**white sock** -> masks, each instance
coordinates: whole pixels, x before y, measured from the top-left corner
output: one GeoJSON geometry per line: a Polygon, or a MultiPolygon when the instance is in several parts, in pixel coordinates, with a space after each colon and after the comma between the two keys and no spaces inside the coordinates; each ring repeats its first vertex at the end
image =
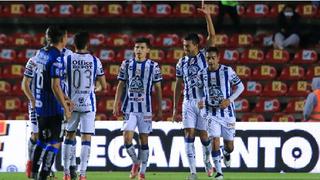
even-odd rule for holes
{"type": "Polygon", "coordinates": [[[144,145],[141,145],[141,147],[139,153],[139,158],[141,161],[140,174],[145,174],[147,166],[149,155],[149,149],[148,144],[144,145]]]}
{"type": "Polygon", "coordinates": [[[80,175],[85,176],[88,163],[89,158],[90,156],[91,142],[89,141],[83,141],[82,144],[80,158],[80,175]]]}
{"type": "Polygon", "coordinates": [[[214,161],[215,167],[217,172],[222,174],[221,161],[221,159],[220,150],[216,151],[212,151],[213,163],[214,161]]]}
{"type": "Polygon", "coordinates": [[[194,138],[185,138],[185,148],[189,164],[190,171],[192,174],[196,174],[196,166],[195,155],[194,138]]]}
{"type": "Polygon", "coordinates": [[[138,157],[137,157],[134,146],[131,144],[129,145],[125,145],[128,155],[130,156],[134,164],[140,163],[139,162],[138,157]]]}
{"type": "Polygon", "coordinates": [[[77,167],[75,166],[77,166],[76,161],[76,138],[73,142],[72,146],[71,147],[71,155],[72,153],[71,158],[71,164],[69,165],[77,167]]]}
{"type": "Polygon", "coordinates": [[[28,160],[33,161],[33,156],[36,145],[36,141],[35,141],[30,138],[28,142],[28,160]]]}
{"type": "Polygon", "coordinates": [[[202,142],[203,158],[204,163],[206,163],[210,162],[211,150],[211,148],[212,150],[211,145],[209,138],[206,142],[202,142]]]}
{"type": "Polygon", "coordinates": [[[70,169],[69,171],[71,160],[72,154],[71,150],[72,148],[73,140],[68,139],[67,138],[64,142],[62,149],[63,162],[64,168],[64,174],[65,174],[69,175],[70,173],[70,169]]]}

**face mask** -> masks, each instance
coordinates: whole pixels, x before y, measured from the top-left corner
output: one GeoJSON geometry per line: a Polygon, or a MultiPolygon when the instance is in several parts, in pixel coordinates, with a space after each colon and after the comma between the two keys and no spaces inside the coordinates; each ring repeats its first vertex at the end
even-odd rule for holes
{"type": "Polygon", "coordinates": [[[284,15],[287,17],[289,17],[293,16],[293,12],[284,12],[284,15]]]}

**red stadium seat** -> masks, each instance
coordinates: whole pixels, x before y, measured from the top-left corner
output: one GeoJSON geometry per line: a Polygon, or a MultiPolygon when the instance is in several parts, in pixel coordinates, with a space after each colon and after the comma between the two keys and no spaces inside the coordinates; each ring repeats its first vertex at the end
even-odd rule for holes
{"type": "Polygon", "coordinates": [[[5,110],[6,111],[19,111],[21,108],[21,101],[20,99],[16,97],[11,97],[13,98],[7,98],[4,100],[5,110]]]}
{"type": "Polygon", "coordinates": [[[235,100],[234,105],[236,113],[237,112],[248,112],[249,110],[249,102],[248,100],[243,98],[238,98],[240,99],[235,100]]]}
{"type": "Polygon", "coordinates": [[[9,120],[28,120],[29,118],[29,117],[28,113],[21,113],[13,112],[9,114],[8,117],[9,120]]]}
{"type": "Polygon", "coordinates": [[[148,10],[145,4],[139,3],[132,3],[134,4],[130,4],[126,7],[125,12],[127,16],[132,17],[136,17],[143,16],[147,15],[148,11],[148,10]]]}
{"type": "Polygon", "coordinates": [[[207,7],[209,11],[212,16],[218,16],[219,12],[219,6],[216,4],[206,4],[206,8],[207,7]]]}
{"type": "Polygon", "coordinates": [[[108,5],[104,5],[100,10],[100,15],[103,16],[118,16],[118,17],[123,15],[123,10],[124,12],[122,5],[120,4],[106,4],[108,5]]]}
{"type": "Polygon", "coordinates": [[[251,114],[243,114],[241,118],[241,121],[244,122],[264,122],[265,120],[264,116],[260,114],[255,114],[249,113],[251,114]]]}
{"type": "Polygon", "coordinates": [[[245,6],[241,5],[237,5],[237,13],[240,17],[244,17],[245,16],[245,12],[246,12],[245,6]]]}
{"type": "Polygon", "coordinates": [[[4,46],[7,45],[8,39],[7,35],[5,34],[0,33],[0,46],[4,46]]]}
{"type": "Polygon", "coordinates": [[[50,6],[48,4],[36,3],[38,4],[33,4],[29,5],[28,9],[27,10],[26,16],[37,17],[45,17],[49,15],[50,13],[50,6]]]}
{"type": "Polygon", "coordinates": [[[279,77],[280,80],[300,80],[304,78],[305,71],[303,67],[294,65],[290,66],[288,66],[282,69],[281,73],[279,77]]]}
{"type": "Polygon", "coordinates": [[[196,13],[196,9],[195,5],[191,4],[183,3],[185,4],[178,4],[174,7],[173,11],[173,15],[176,17],[190,17],[195,15],[196,13]]]}
{"type": "Polygon", "coordinates": [[[273,97],[277,97],[284,96],[287,92],[288,88],[286,84],[284,82],[278,81],[274,81],[270,82],[264,85],[263,94],[262,92],[263,96],[273,97]]]}
{"type": "Polygon", "coordinates": [[[292,63],[297,64],[313,64],[318,60],[318,56],[316,51],[314,50],[309,50],[306,49],[302,50],[296,53],[292,62],[292,63]]]}
{"type": "Polygon", "coordinates": [[[3,120],[7,120],[6,115],[4,113],[0,113],[0,121],[3,120]]]}
{"type": "Polygon", "coordinates": [[[6,62],[12,62],[16,60],[16,51],[13,49],[0,49],[0,63],[1,61],[6,62]]]}
{"type": "Polygon", "coordinates": [[[16,34],[11,34],[8,39],[10,45],[15,46],[28,46],[32,44],[32,36],[30,34],[18,33],[14,33],[16,34]]]}
{"type": "Polygon", "coordinates": [[[153,17],[169,17],[171,15],[172,11],[172,9],[170,5],[168,4],[155,4],[151,5],[151,6],[149,10],[150,15],[153,17]]]}
{"type": "Polygon", "coordinates": [[[267,65],[263,65],[259,66],[255,68],[254,69],[252,73],[252,78],[250,79],[263,80],[273,79],[277,76],[277,72],[275,68],[275,67],[267,65]]]}
{"type": "Polygon", "coordinates": [[[176,34],[159,34],[158,36],[157,34],[155,41],[154,46],[159,47],[175,47],[180,45],[180,40],[178,35],[176,34]]]}
{"type": "Polygon", "coordinates": [[[101,49],[97,51],[96,50],[97,56],[101,61],[102,63],[105,62],[113,62],[115,59],[115,52],[113,50],[109,49],[101,49]]]}
{"type": "Polygon", "coordinates": [[[97,111],[98,113],[102,113],[106,112],[106,99],[104,98],[100,98],[98,99],[97,100],[97,104],[96,102],[97,106],[97,111]]]}
{"type": "Polygon", "coordinates": [[[293,99],[288,102],[287,106],[284,111],[286,113],[299,113],[303,112],[305,98],[299,98],[297,99],[293,99]]]}
{"type": "Polygon", "coordinates": [[[295,120],[294,116],[290,114],[280,113],[275,113],[272,117],[272,122],[295,122],[295,120]]]}
{"type": "Polygon", "coordinates": [[[159,49],[154,49],[150,50],[149,54],[149,58],[153,60],[159,62],[163,62],[161,61],[165,58],[165,54],[163,50],[159,49]]]}
{"type": "Polygon", "coordinates": [[[72,46],[74,45],[74,35],[72,33],[68,33],[67,45],[72,46]]]}
{"type": "Polygon", "coordinates": [[[290,57],[290,55],[288,51],[284,50],[272,49],[273,50],[269,50],[266,55],[265,59],[266,61],[264,62],[269,63],[287,63],[289,61],[290,57]]]}
{"type": "Polygon", "coordinates": [[[173,95],[173,86],[174,82],[167,82],[167,81],[163,83],[162,88],[162,93],[164,97],[172,97],[173,95]]]}
{"type": "Polygon", "coordinates": [[[162,111],[166,113],[172,112],[173,107],[173,103],[171,98],[163,98],[162,103],[162,111]]]}
{"type": "Polygon", "coordinates": [[[107,118],[106,114],[102,113],[97,113],[96,116],[96,120],[99,121],[103,120],[107,120],[107,118]]]}
{"type": "Polygon", "coordinates": [[[111,90],[111,84],[108,82],[106,82],[106,90],[102,91],[97,91],[96,93],[97,97],[100,97],[96,99],[100,99],[106,96],[107,95],[112,95],[110,94],[111,90]]]}
{"type": "Polygon", "coordinates": [[[214,37],[214,41],[216,46],[219,47],[225,47],[229,46],[229,38],[227,34],[216,34],[214,37]]]}
{"type": "Polygon", "coordinates": [[[250,67],[243,65],[237,65],[235,69],[236,73],[240,78],[240,79],[244,80],[249,79],[251,78],[251,74],[252,74],[250,67]]]}
{"type": "Polygon", "coordinates": [[[287,95],[289,96],[293,96],[306,97],[310,92],[311,88],[311,84],[306,81],[295,81],[290,85],[289,90],[287,95]]]}
{"type": "Polygon", "coordinates": [[[24,94],[21,87],[21,82],[16,82],[18,83],[14,83],[12,86],[12,90],[11,94],[14,95],[20,96],[24,95],[24,94]]]}
{"type": "Polygon", "coordinates": [[[269,9],[268,5],[264,4],[251,4],[247,6],[245,15],[246,17],[255,18],[264,17],[269,13],[269,9]]]}
{"type": "Polygon", "coordinates": [[[271,98],[265,99],[267,98],[261,98],[256,104],[255,108],[254,108],[253,112],[261,113],[268,112],[279,112],[280,108],[280,103],[278,99],[274,98],[273,99],[271,98]]]}
{"type": "Polygon", "coordinates": [[[19,51],[16,57],[16,60],[17,62],[26,63],[28,59],[34,56],[35,54],[36,56],[37,49],[24,49],[20,51],[19,51]]]}
{"type": "Polygon", "coordinates": [[[129,36],[127,34],[115,33],[113,34],[109,34],[106,39],[106,45],[110,47],[125,47],[129,45],[129,36]]]}
{"type": "Polygon", "coordinates": [[[240,95],[245,96],[257,96],[261,95],[263,87],[262,87],[261,83],[254,81],[246,81],[248,82],[244,83],[245,88],[242,94],[240,95]]]}
{"type": "Polygon", "coordinates": [[[264,52],[262,50],[258,49],[246,49],[242,54],[241,52],[241,56],[239,61],[244,64],[251,63],[249,64],[254,63],[262,63],[262,62],[264,59],[264,52]]]}
{"type": "Polygon", "coordinates": [[[87,17],[94,17],[98,15],[99,13],[99,9],[97,5],[95,4],[81,4],[80,6],[76,8],[76,16],[87,17]]]}
{"type": "Polygon", "coordinates": [[[260,33],[254,37],[254,43],[257,44],[258,47],[268,47],[273,45],[273,34],[269,32],[265,32],[267,33],[260,33]]]}
{"type": "Polygon", "coordinates": [[[266,16],[274,18],[278,17],[279,13],[282,11],[285,6],[285,4],[276,4],[272,6],[270,10],[268,15],[266,16]]]}
{"type": "Polygon", "coordinates": [[[121,62],[126,59],[130,59],[134,57],[134,51],[131,49],[123,49],[119,51],[116,56],[116,60],[117,62],[121,62]]]}
{"type": "Polygon", "coordinates": [[[25,67],[21,65],[14,64],[12,65],[5,65],[3,68],[3,70],[2,74],[3,78],[9,78],[7,79],[16,78],[22,78],[24,74],[24,71],[25,67]]]}
{"type": "Polygon", "coordinates": [[[320,66],[312,66],[307,69],[307,73],[306,73],[305,77],[307,80],[311,80],[312,78],[316,76],[320,76],[320,66]]]}
{"type": "Polygon", "coordinates": [[[51,15],[54,17],[72,17],[75,13],[75,7],[71,4],[57,4],[59,5],[55,5],[52,9],[52,11],[51,15]]]}
{"type": "Polygon", "coordinates": [[[163,113],[163,121],[172,121],[172,113],[163,113]]]}
{"type": "Polygon", "coordinates": [[[114,98],[108,98],[107,100],[106,98],[106,103],[105,110],[108,112],[112,112],[113,110],[114,98]]]}
{"type": "Polygon", "coordinates": [[[251,46],[253,43],[253,38],[251,34],[233,34],[230,39],[229,45],[232,47],[238,47],[251,46]]]}
{"type": "Polygon", "coordinates": [[[107,67],[105,70],[106,77],[108,77],[108,79],[113,80],[117,79],[117,77],[119,72],[120,66],[118,65],[112,64],[108,66],[107,67]]]}
{"type": "Polygon", "coordinates": [[[239,61],[239,56],[240,56],[238,51],[236,49],[232,50],[230,49],[226,49],[219,52],[220,60],[222,64],[232,64],[237,63],[238,59],[239,61]]]}
{"type": "Polygon", "coordinates": [[[317,7],[313,5],[310,3],[311,4],[307,4],[301,5],[303,4],[297,5],[297,6],[295,10],[300,16],[305,17],[314,17],[317,13],[317,7]]]}
{"type": "Polygon", "coordinates": [[[91,33],[90,36],[90,45],[93,46],[103,46],[105,41],[105,36],[103,34],[99,33],[91,33]]]}
{"type": "Polygon", "coordinates": [[[43,33],[38,33],[34,35],[31,42],[31,45],[38,48],[45,45],[46,44],[45,39],[45,34],[43,33]]]}
{"type": "Polygon", "coordinates": [[[184,55],[184,51],[181,49],[172,49],[174,50],[169,50],[167,53],[166,59],[165,62],[172,63],[177,63],[179,59],[183,57],[184,55]]]}
{"type": "Polygon", "coordinates": [[[26,5],[22,4],[21,4],[15,3],[17,4],[4,5],[3,9],[2,10],[2,16],[9,17],[20,16],[24,16],[26,12],[26,5]]]}
{"type": "Polygon", "coordinates": [[[2,80],[0,80],[0,95],[4,95],[9,93],[10,91],[11,93],[11,84],[9,82],[2,80]]]}
{"type": "Polygon", "coordinates": [[[161,72],[163,76],[164,79],[167,80],[171,80],[175,79],[176,75],[175,67],[170,65],[161,65],[161,72]]]}

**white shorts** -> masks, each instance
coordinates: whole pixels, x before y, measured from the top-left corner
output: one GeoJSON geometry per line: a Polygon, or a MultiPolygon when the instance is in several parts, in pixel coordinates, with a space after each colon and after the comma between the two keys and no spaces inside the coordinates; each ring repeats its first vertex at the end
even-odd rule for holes
{"type": "Polygon", "coordinates": [[[80,124],[80,133],[90,134],[94,134],[95,132],[95,117],[96,113],[94,112],[72,112],[72,114],[71,119],[67,122],[66,129],[68,131],[76,131],[78,128],[79,122],[80,124]]]}
{"type": "Polygon", "coordinates": [[[200,115],[200,111],[198,107],[198,100],[185,100],[183,101],[182,110],[182,119],[184,128],[194,128],[199,130],[203,130],[207,131],[207,120],[200,115]]]}
{"type": "Polygon", "coordinates": [[[224,140],[233,141],[235,134],[235,118],[227,118],[227,122],[225,118],[214,116],[209,116],[207,117],[208,121],[208,125],[209,129],[208,131],[209,133],[209,137],[223,137],[224,140]]]}
{"type": "Polygon", "coordinates": [[[126,113],[125,116],[122,128],[120,129],[123,131],[135,131],[136,127],[138,127],[138,131],[139,133],[143,133],[150,134],[148,133],[152,132],[152,114],[150,113],[126,113]]]}
{"type": "Polygon", "coordinates": [[[32,109],[29,104],[28,108],[29,118],[30,124],[29,124],[31,132],[33,133],[37,133],[39,132],[38,125],[37,117],[35,109],[32,109]]]}

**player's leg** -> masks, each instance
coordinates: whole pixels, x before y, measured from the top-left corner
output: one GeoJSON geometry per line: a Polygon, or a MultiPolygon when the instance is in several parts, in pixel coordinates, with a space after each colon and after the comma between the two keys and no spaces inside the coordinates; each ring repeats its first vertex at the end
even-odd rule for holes
{"type": "Polygon", "coordinates": [[[26,174],[28,178],[31,178],[32,165],[34,153],[36,146],[36,145],[38,138],[38,124],[36,115],[35,110],[34,110],[29,107],[29,114],[30,124],[31,132],[31,136],[28,142],[28,160],[26,166],[26,174]]]}
{"type": "Polygon", "coordinates": [[[72,145],[71,150],[71,154],[72,154],[71,158],[70,169],[69,167],[70,171],[71,179],[74,180],[78,179],[77,178],[77,172],[76,174],[77,169],[76,156],[76,142],[77,144],[76,138],[75,138],[72,145]]]}
{"type": "Polygon", "coordinates": [[[231,163],[231,158],[230,154],[233,152],[234,148],[234,142],[235,130],[234,123],[229,123],[229,126],[225,127],[226,126],[222,126],[222,136],[224,140],[223,156],[224,156],[223,160],[226,167],[230,167],[231,163]]]}
{"type": "Polygon", "coordinates": [[[208,123],[209,131],[209,136],[212,137],[212,152],[211,152],[213,160],[217,174],[215,176],[216,179],[223,179],[223,175],[221,165],[221,160],[220,145],[221,127],[221,125],[217,122],[215,121],[211,118],[208,123]]]}

